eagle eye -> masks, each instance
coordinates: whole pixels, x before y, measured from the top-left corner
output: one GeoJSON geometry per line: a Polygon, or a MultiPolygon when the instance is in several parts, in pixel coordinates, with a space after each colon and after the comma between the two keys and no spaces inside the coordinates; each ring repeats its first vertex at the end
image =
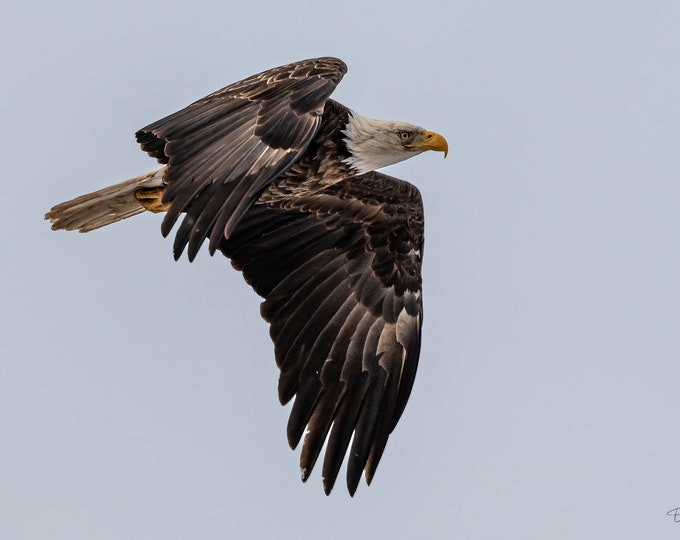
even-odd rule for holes
{"type": "Polygon", "coordinates": [[[411,132],[407,131],[400,131],[398,136],[402,141],[406,141],[410,139],[412,136],[411,132]]]}

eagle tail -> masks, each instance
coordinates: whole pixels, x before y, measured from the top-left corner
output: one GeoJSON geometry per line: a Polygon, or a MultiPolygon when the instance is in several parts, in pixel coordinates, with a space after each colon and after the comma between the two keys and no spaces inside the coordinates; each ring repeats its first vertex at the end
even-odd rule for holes
{"type": "Polygon", "coordinates": [[[53,230],[77,230],[82,233],[91,231],[138,214],[148,209],[154,210],[143,203],[139,195],[139,191],[163,187],[162,180],[166,167],[164,166],[144,174],[57,205],[45,214],[45,219],[50,220],[53,230]]]}

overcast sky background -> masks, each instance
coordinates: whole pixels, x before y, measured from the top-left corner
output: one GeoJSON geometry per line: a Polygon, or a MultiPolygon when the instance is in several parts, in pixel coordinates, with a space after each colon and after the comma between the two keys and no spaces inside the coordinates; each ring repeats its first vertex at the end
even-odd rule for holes
{"type": "Polygon", "coordinates": [[[11,3],[0,22],[2,148],[0,298],[0,537],[8,539],[84,539],[365,538],[678,539],[680,527],[666,512],[680,506],[680,9],[678,1],[352,2],[82,2],[11,3]],[[410,402],[387,447],[372,486],[362,484],[352,500],[340,480],[330,498],[324,496],[318,470],[305,485],[299,481],[298,458],[286,445],[285,426],[289,409],[278,405],[273,350],[256,296],[224,258],[201,253],[194,263],[172,261],[171,240],[160,237],[160,216],[145,215],[87,235],[52,232],[41,216],[54,204],[155,167],[134,141],[134,131],[225,85],[266,68],[322,54],[345,59],[350,70],[333,97],[367,116],[410,121],[446,135],[452,148],[448,159],[429,153],[386,170],[419,186],[425,201],[424,332],[420,369],[410,402]]]}

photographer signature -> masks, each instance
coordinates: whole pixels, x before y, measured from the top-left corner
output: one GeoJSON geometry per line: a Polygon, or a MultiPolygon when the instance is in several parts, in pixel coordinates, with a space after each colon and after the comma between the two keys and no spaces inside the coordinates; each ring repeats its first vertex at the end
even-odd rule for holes
{"type": "Polygon", "coordinates": [[[680,508],[674,508],[676,509],[669,510],[667,513],[668,516],[673,517],[674,522],[676,523],[680,523],[680,508]]]}

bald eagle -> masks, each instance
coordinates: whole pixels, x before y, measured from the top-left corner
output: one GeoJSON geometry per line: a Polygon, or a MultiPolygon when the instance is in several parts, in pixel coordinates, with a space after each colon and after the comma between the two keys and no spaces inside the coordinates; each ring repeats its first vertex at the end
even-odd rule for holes
{"type": "Polygon", "coordinates": [[[308,478],[327,440],[322,470],[324,490],[329,495],[351,442],[347,466],[347,487],[353,496],[363,471],[369,485],[386,444],[405,407],[413,385],[420,352],[422,316],[421,267],[424,222],[421,197],[416,186],[374,171],[429,150],[448,152],[443,136],[408,123],[371,119],[328,98],[348,70],[340,59],[325,57],[296,62],[257,74],[228,86],[136,132],[141,148],[163,165],[153,171],[53,207],[46,215],[53,228],[87,232],[146,211],[166,213],[160,230],[166,237],[181,217],[174,241],[174,259],[178,259],[185,249],[191,262],[206,238],[211,256],[219,249],[263,299],[260,312],[269,325],[280,375],[278,391],[282,405],[294,398],[287,428],[288,441],[293,450],[304,436],[300,460],[303,482],[308,478]]]}

